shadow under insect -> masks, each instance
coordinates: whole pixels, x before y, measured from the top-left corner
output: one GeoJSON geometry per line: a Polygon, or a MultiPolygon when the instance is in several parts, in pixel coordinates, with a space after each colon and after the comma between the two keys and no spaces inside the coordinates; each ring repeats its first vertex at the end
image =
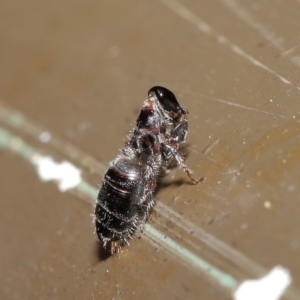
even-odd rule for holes
{"type": "Polygon", "coordinates": [[[101,262],[106,260],[112,256],[112,254],[109,248],[108,247],[104,247],[103,243],[99,241],[98,240],[95,244],[95,253],[97,260],[101,262]]]}

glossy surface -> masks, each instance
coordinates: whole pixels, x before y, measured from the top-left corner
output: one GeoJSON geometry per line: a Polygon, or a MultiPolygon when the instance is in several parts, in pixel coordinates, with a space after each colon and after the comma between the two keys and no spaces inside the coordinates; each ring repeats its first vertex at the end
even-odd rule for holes
{"type": "Polygon", "coordinates": [[[180,108],[180,106],[174,94],[169,90],[163,87],[159,86],[154,86],[156,87],[151,88],[148,93],[149,97],[152,93],[154,93],[164,109],[168,111],[174,112],[178,112],[178,111],[180,108]]]}
{"type": "Polygon", "coordinates": [[[292,292],[297,297],[287,299],[299,299],[300,273],[300,204],[299,104],[300,94],[299,1],[208,0],[160,1],[89,1],[63,0],[57,1],[2,1],[0,13],[0,126],[12,132],[11,147],[7,147],[1,133],[0,140],[1,191],[0,228],[0,299],[231,299],[231,287],[243,280],[264,275],[277,264],[289,269],[293,279],[292,292]],[[30,148],[22,148],[21,139],[44,155],[51,156],[58,162],[69,160],[82,170],[82,177],[97,190],[107,168],[107,162],[115,158],[126,139],[126,135],[134,126],[147,90],[156,85],[167,86],[178,98],[181,105],[189,110],[189,132],[185,152],[189,153],[186,161],[197,177],[206,176],[206,181],[196,188],[186,182],[184,174],[179,170],[174,170],[164,178],[156,197],[158,202],[150,224],[161,233],[156,240],[146,230],[141,239],[135,238],[120,254],[104,260],[100,256],[91,216],[93,212],[92,193],[87,196],[86,184],[74,191],[61,193],[54,182],[41,182],[35,169],[36,156],[24,160],[30,148]],[[226,288],[215,277],[216,268],[232,277],[225,277],[226,288]],[[187,250],[176,256],[174,248],[177,244],[187,250]]]}

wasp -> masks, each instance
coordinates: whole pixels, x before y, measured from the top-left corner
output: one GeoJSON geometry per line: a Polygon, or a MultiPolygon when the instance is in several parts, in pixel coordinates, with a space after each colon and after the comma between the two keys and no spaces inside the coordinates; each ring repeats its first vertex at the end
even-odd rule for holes
{"type": "Polygon", "coordinates": [[[153,196],[159,177],[169,172],[174,165],[181,167],[194,184],[201,182],[203,178],[197,180],[192,176],[192,172],[185,164],[185,157],[179,150],[180,145],[185,142],[188,131],[188,110],[180,106],[174,94],[169,90],[160,86],[155,86],[150,89],[136,122],[136,127],[118,156],[110,162],[99,192],[95,206],[94,221],[96,232],[105,249],[110,250],[112,254],[126,244],[138,228],[142,231],[144,225],[155,203],[153,196]]]}

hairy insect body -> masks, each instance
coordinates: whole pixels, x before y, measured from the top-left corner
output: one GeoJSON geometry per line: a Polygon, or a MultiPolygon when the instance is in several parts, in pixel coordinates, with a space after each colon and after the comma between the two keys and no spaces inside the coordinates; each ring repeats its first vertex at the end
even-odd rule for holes
{"type": "Polygon", "coordinates": [[[131,138],[125,145],[120,154],[109,164],[109,168],[105,175],[97,200],[95,208],[94,223],[96,228],[96,232],[104,247],[110,249],[112,253],[119,250],[123,245],[127,244],[132,235],[138,227],[142,228],[145,223],[154,204],[153,195],[159,176],[163,173],[168,172],[174,163],[183,168],[194,184],[201,182],[192,177],[191,172],[184,163],[184,157],[179,151],[179,145],[185,141],[188,129],[187,117],[188,111],[180,106],[172,92],[162,87],[153,87],[148,94],[148,98],[145,102],[136,123],[136,127],[131,138]]]}
{"type": "Polygon", "coordinates": [[[125,157],[120,157],[120,156],[112,162],[104,178],[102,187],[99,193],[95,213],[97,219],[96,223],[97,233],[100,239],[104,242],[105,247],[106,243],[112,241],[120,241],[123,245],[131,235],[134,229],[139,222],[140,217],[139,204],[140,199],[143,195],[141,188],[142,171],[140,166],[125,157]]]}

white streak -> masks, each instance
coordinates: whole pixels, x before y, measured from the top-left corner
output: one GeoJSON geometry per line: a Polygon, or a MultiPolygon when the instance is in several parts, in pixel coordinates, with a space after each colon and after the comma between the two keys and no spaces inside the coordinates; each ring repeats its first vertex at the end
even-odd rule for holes
{"type": "MultiPolygon", "coordinates": [[[[283,77],[247,53],[224,36],[215,31],[215,30],[195,14],[189,10],[181,3],[177,0],[161,0],[161,2],[172,10],[178,15],[184,19],[195,25],[199,30],[206,34],[212,35],[216,38],[218,42],[229,47],[233,52],[239,55],[253,64],[261,68],[279,78],[283,83],[293,85],[293,83],[287,79],[283,77]]],[[[298,86],[297,89],[300,89],[298,86]]]]}
{"type": "Polygon", "coordinates": [[[243,21],[253,28],[267,40],[277,49],[281,51],[281,56],[290,56],[291,61],[298,67],[300,67],[299,56],[292,56],[292,52],[300,46],[298,45],[294,46],[289,49],[285,50],[283,44],[284,38],[278,36],[272,31],[267,27],[259,23],[257,19],[253,19],[246,9],[239,5],[238,1],[234,0],[219,0],[222,2],[233,11],[233,13],[239,17],[243,21]]]}
{"type": "Polygon", "coordinates": [[[223,99],[207,96],[203,95],[199,95],[199,97],[205,98],[208,99],[231,106],[232,106],[244,109],[252,111],[256,111],[257,112],[262,113],[273,116],[282,118],[286,118],[285,116],[281,115],[275,114],[265,111],[251,107],[246,106],[236,103],[228,101],[223,99]]]}
{"type": "Polygon", "coordinates": [[[289,271],[280,266],[277,266],[271,270],[266,276],[260,279],[256,280],[247,280],[242,283],[234,293],[234,299],[237,300],[279,300],[283,294],[285,290],[290,284],[292,280],[289,271]]]}
{"type": "Polygon", "coordinates": [[[234,0],[218,0],[221,2],[229,8],[230,8],[232,12],[236,15],[244,22],[254,29],[267,40],[276,48],[281,51],[284,51],[284,48],[283,43],[284,39],[276,35],[271,29],[264,25],[259,23],[257,19],[253,19],[246,9],[244,9],[241,5],[240,6],[238,1],[234,0]]]}

